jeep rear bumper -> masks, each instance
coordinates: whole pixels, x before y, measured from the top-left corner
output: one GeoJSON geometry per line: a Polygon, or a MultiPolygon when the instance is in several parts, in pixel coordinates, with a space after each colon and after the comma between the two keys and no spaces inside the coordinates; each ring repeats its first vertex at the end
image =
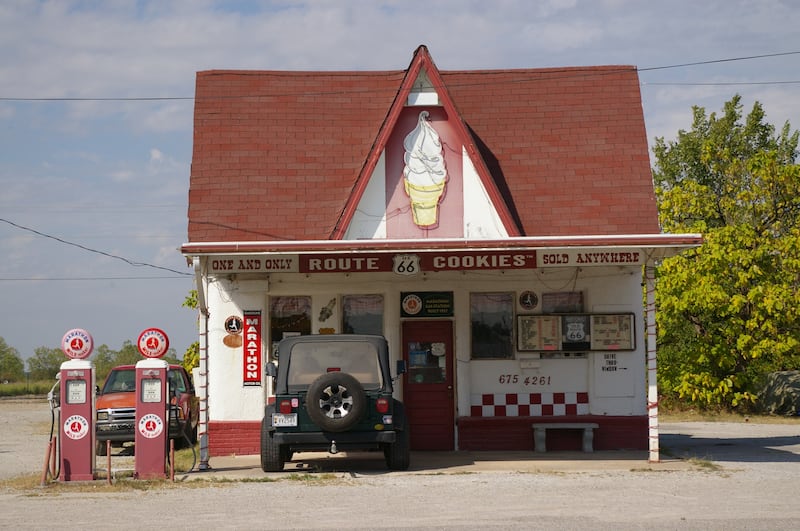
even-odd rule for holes
{"type": "Polygon", "coordinates": [[[355,432],[343,432],[339,433],[327,432],[283,432],[273,431],[272,435],[274,442],[281,445],[300,446],[308,448],[327,449],[334,441],[340,449],[372,448],[382,443],[394,443],[396,439],[396,431],[355,432]]]}

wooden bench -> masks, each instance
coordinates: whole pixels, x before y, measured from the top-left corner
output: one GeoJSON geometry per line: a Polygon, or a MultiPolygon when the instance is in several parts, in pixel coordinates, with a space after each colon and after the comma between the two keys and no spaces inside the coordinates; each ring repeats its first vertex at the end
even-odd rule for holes
{"type": "Polygon", "coordinates": [[[596,423],[534,423],[532,426],[534,433],[535,452],[546,452],[546,431],[549,429],[583,429],[582,444],[582,451],[589,453],[593,452],[593,430],[600,426],[596,423]]]}

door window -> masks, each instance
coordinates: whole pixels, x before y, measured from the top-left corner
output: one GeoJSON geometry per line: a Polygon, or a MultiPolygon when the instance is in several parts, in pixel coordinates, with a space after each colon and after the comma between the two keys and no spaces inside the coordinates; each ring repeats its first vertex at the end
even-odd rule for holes
{"type": "Polygon", "coordinates": [[[444,342],[420,342],[412,341],[408,343],[408,356],[409,360],[408,375],[408,380],[410,384],[433,383],[441,383],[447,381],[446,354],[446,347],[444,342]]]}

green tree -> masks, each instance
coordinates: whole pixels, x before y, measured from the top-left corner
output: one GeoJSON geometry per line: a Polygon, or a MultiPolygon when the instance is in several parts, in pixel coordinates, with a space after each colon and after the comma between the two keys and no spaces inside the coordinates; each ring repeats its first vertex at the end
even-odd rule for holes
{"type": "Polygon", "coordinates": [[[47,380],[54,379],[56,375],[59,371],[62,363],[68,360],[63,351],[59,348],[49,348],[42,346],[35,349],[34,354],[27,362],[31,379],[36,380],[47,380]]]}
{"type": "Polygon", "coordinates": [[[113,350],[104,344],[97,347],[92,357],[92,360],[95,366],[95,374],[98,385],[101,385],[113,367],[121,365],[132,365],[143,358],[138,349],[130,340],[124,340],[122,348],[118,351],[113,350]]]}
{"type": "Polygon", "coordinates": [[[139,351],[137,346],[130,340],[125,340],[120,350],[115,353],[114,360],[114,365],[132,365],[144,358],[139,351]]]}
{"type": "Polygon", "coordinates": [[[115,360],[116,352],[112,350],[106,345],[102,344],[94,348],[94,353],[91,358],[94,364],[97,384],[101,386],[103,382],[108,374],[115,365],[115,360]]]}
{"type": "MultiPolygon", "coordinates": [[[[96,347],[92,358],[95,368],[96,379],[98,385],[102,385],[112,368],[121,365],[134,365],[144,358],[139,351],[137,346],[130,340],[124,340],[122,348],[118,351],[113,350],[104,344],[96,347]]],[[[180,364],[175,349],[170,347],[162,359],[171,364],[180,364]]]]}
{"type": "MultiPolygon", "coordinates": [[[[199,366],[199,342],[195,340],[185,351],[183,357],[182,364],[189,374],[192,374],[192,369],[199,366]]],[[[198,303],[197,294],[197,290],[190,290],[189,294],[185,299],[182,306],[192,309],[197,309],[198,303]]]]}
{"type": "Polygon", "coordinates": [[[656,139],[654,176],[661,224],[666,233],[699,232],[706,238],[703,247],[663,261],[658,270],[659,379],[663,390],[702,406],[738,407],[753,404],[762,377],[770,371],[800,368],[800,307],[796,304],[800,282],[800,167],[796,164],[798,132],[791,133],[788,121],[779,134],[766,121],[762,106],[756,102],[743,123],[741,101],[738,95],[724,105],[722,113],[706,115],[705,109],[695,106],[692,130],[679,132],[676,141],[667,143],[663,138],[656,139]]]}
{"type": "Polygon", "coordinates": [[[2,337],[0,337],[0,383],[7,381],[11,382],[22,381],[24,378],[24,364],[17,349],[8,345],[2,337]]]}
{"type": "Polygon", "coordinates": [[[166,361],[171,364],[180,364],[181,360],[177,358],[177,351],[173,348],[169,348],[162,358],[165,362],[166,361]]]}

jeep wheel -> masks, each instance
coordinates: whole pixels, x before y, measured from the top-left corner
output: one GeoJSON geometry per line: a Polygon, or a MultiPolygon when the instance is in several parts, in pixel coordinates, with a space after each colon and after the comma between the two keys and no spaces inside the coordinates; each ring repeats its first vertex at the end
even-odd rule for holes
{"type": "Polygon", "coordinates": [[[320,376],[309,386],[306,401],[307,412],[311,421],[324,431],[335,432],[346,431],[356,424],[364,415],[366,408],[366,400],[363,388],[356,378],[347,373],[337,372],[330,372],[320,376]]]}
{"type": "Polygon", "coordinates": [[[394,411],[395,427],[400,429],[396,431],[396,439],[394,443],[385,444],[383,448],[385,459],[387,466],[390,470],[407,470],[410,465],[410,437],[408,424],[405,418],[403,404],[395,400],[393,409],[394,411]]]}
{"type": "Polygon", "coordinates": [[[277,444],[272,437],[271,422],[271,417],[265,416],[262,421],[261,436],[261,467],[264,472],[279,472],[283,470],[285,462],[285,452],[282,451],[281,445],[277,444]]]}

